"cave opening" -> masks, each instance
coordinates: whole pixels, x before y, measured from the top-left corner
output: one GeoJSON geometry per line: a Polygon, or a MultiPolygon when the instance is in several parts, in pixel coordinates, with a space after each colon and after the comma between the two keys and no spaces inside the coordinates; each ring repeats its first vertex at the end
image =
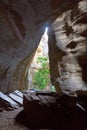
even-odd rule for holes
{"type": "Polygon", "coordinates": [[[55,91],[55,87],[51,84],[50,77],[50,71],[49,62],[49,58],[48,51],[49,53],[48,42],[48,38],[49,40],[48,33],[48,29],[50,28],[46,27],[45,26],[45,30],[42,36],[36,51],[30,67],[28,71],[28,89],[35,89],[42,90],[51,91],[55,91]]]}

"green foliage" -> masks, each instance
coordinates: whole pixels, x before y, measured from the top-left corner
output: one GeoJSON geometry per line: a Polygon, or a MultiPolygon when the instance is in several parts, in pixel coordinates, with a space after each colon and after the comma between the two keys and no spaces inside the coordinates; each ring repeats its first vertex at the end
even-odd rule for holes
{"type": "Polygon", "coordinates": [[[41,66],[41,68],[37,71],[36,71],[34,75],[33,84],[36,86],[34,87],[42,90],[45,89],[49,82],[50,82],[49,75],[48,61],[46,57],[38,57],[37,61],[41,66]]]}

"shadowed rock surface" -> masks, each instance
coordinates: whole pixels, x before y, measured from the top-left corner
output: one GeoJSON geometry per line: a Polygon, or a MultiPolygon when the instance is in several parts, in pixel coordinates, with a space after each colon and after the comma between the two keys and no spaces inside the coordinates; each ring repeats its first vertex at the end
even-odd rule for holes
{"type": "Polygon", "coordinates": [[[66,95],[60,96],[57,95],[57,93],[45,92],[40,92],[30,91],[25,94],[24,93],[23,104],[24,110],[19,113],[16,118],[16,121],[26,126],[31,129],[57,129],[55,130],[59,129],[64,130],[64,129],[69,130],[75,130],[77,129],[82,130],[82,129],[86,130],[87,126],[87,122],[86,124],[87,118],[87,95],[85,96],[85,100],[81,100],[84,98],[80,97],[79,98],[71,97],[70,97],[66,95]],[[81,102],[85,104],[86,104],[86,106],[81,104],[81,102]]]}
{"type": "Polygon", "coordinates": [[[28,70],[34,55],[37,47],[39,43],[41,37],[45,29],[47,20],[45,20],[48,15],[49,5],[48,6],[49,1],[45,2],[47,3],[36,1],[22,0],[16,1],[10,0],[12,1],[6,0],[4,1],[2,0],[0,2],[0,90],[4,92],[9,92],[17,89],[24,90],[22,89],[27,89],[28,81],[27,76],[28,70]],[[44,10],[46,11],[44,14],[44,10]]]}

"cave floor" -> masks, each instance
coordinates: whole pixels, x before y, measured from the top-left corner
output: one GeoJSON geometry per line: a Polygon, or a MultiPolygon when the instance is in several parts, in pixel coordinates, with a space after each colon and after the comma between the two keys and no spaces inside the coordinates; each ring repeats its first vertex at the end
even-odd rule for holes
{"type": "Polygon", "coordinates": [[[11,111],[7,111],[5,110],[1,112],[0,113],[0,130],[30,130],[24,126],[21,125],[15,122],[15,118],[19,112],[24,108],[21,107],[19,108],[11,111]]]}
{"type": "MultiPolygon", "coordinates": [[[[21,107],[19,108],[11,111],[7,111],[5,110],[1,112],[0,113],[0,130],[32,130],[28,128],[27,127],[20,124],[15,121],[15,118],[18,114],[19,113],[23,110],[23,107],[21,107]]],[[[34,130],[45,130],[43,129],[31,129],[34,130]]],[[[47,130],[51,130],[49,129],[44,129],[47,130]]]]}

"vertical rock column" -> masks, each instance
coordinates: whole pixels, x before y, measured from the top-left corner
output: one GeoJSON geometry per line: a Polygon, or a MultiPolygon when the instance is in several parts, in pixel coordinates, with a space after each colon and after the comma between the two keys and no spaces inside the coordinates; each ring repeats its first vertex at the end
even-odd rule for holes
{"type": "Polygon", "coordinates": [[[61,59],[64,53],[65,52],[63,52],[58,48],[56,44],[56,40],[55,35],[51,27],[49,30],[48,36],[49,36],[48,44],[49,48],[49,57],[50,71],[51,82],[53,86],[54,85],[56,89],[56,90],[60,95],[61,93],[61,89],[57,80],[58,77],[60,77],[60,72],[59,68],[61,59]]]}

